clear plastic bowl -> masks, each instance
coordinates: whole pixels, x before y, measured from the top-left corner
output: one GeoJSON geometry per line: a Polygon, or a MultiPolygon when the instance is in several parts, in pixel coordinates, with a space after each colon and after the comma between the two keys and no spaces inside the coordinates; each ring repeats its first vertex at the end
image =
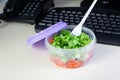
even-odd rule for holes
{"type": "MultiPolygon", "coordinates": [[[[61,67],[68,68],[78,68],[84,65],[85,64],[92,58],[93,54],[93,49],[95,45],[96,41],[96,39],[95,35],[92,30],[89,29],[85,27],[83,27],[82,30],[84,32],[92,39],[91,43],[90,43],[87,45],[81,48],[71,49],[67,49],[57,48],[51,45],[48,41],[49,39],[53,37],[54,34],[53,34],[50,36],[46,37],[45,42],[46,48],[49,50],[50,54],[50,58],[52,62],[61,67]]],[[[74,26],[70,27],[70,26],[64,29],[68,29],[71,30],[75,27],[74,26]]]]}

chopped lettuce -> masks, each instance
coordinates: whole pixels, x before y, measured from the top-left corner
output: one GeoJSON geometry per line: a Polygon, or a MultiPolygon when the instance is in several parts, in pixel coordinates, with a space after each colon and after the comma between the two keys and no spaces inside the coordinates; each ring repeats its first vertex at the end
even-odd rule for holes
{"type": "Polygon", "coordinates": [[[55,34],[53,38],[54,39],[53,43],[50,44],[52,45],[59,48],[69,49],[78,48],[82,47],[88,44],[92,41],[91,38],[85,33],[83,32],[79,35],[81,36],[77,36],[71,35],[71,31],[67,30],[63,30],[59,33],[61,34],[55,34]]]}

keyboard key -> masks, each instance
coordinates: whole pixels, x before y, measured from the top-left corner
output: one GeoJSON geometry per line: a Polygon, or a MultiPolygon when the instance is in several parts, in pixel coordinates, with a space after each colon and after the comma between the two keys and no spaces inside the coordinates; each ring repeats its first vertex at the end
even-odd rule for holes
{"type": "Polygon", "coordinates": [[[111,34],[111,31],[109,30],[110,31],[106,30],[103,32],[106,33],[111,34]]]}
{"type": "Polygon", "coordinates": [[[103,32],[103,30],[97,29],[96,32],[104,33],[103,32]]]}
{"type": "Polygon", "coordinates": [[[42,26],[40,25],[45,26],[46,26],[46,23],[41,23],[40,21],[39,25],[42,26]]]}
{"type": "Polygon", "coordinates": [[[112,34],[119,35],[120,35],[120,32],[114,32],[113,30],[112,34]]]}

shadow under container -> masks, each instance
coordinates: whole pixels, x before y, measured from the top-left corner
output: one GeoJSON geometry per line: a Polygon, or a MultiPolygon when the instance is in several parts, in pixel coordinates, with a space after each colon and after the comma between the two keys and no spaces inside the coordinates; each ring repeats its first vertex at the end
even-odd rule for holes
{"type": "MultiPolygon", "coordinates": [[[[57,34],[55,33],[50,36],[46,37],[45,42],[46,48],[49,50],[50,54],[50,58],[52,62],[58,66],[66,68],[78,68],[84,65],[92,58],[93,54],[93,49],[95,45],[96,41],[96,38],[94,33],[91,29],[84,27],[83,26],[82,31],[85,32],[92,40],[90,43],[85,46],[80,48],[70,49],[64,49],[55,47],[51,45],[48,41],[49,39],[53,38],[54,34],[57,34]]],[[[66,28],[64,29],[72,30],[74,27],[75,26],[69,27],[69,26],[66,28]]]]}

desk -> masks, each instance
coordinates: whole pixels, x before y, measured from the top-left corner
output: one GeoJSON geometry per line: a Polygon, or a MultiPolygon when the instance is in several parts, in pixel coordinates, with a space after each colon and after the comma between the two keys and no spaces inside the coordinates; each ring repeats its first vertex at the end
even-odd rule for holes
{"type": "MultiPolygon", "coordinates": [[[[35,47],[29,46],[26,43],[27,39],[32,35],[35,34],[34,25],[27,24],[23,23],[10,22],[8,23],[4,23],[1,25],[0,26],[0,80],[120,80],[120,75],[119,77],[120,71],[120,47],[118,46],[107,45],[101,44],[96,44],[96,46],[94,50],[94,55],[90,62],[83,67],[75,69],[66,69],[55,66],[50,60],[48,55],[49,53],[46,49],[43,43],[41,41],[40,45],[35,47]]],[[[57,7],[58,6],[68,6],[72,5],[79,6],[79,0],[72,0],[74,1],[66,0],[65,2],[61,0],[55,1],[57,7]]]]}

